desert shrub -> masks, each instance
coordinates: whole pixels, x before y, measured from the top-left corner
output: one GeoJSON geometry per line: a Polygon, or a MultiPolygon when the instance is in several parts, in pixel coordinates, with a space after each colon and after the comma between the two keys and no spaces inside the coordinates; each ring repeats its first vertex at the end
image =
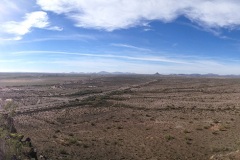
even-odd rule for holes
{"type": "Polygon", "coordinates": [[[100,90],[81,90],[83,91],[79,91],[71,94],[68,96],[81,96],[91,94],[102,93],[102,91],[100,90]]]}
{"type": "Polygon", "coordinates": [[[185,129],[183,132],[186,134],[191,133],[191,131],[185,129]]]}
{"type": "Polygon", "coordinates": [[[109,94],[111,95],[115,95],[128,94],[134,93],[132,90],[128,89],[124,90],[113,91],[109,94]]]}
{"type": "Polygon", "coordinates": [[[58,129],[54,132],[57,133],[62,132],[58,129]]]}
{"type": "Polygon", "coordinates": [[[190,141],[194,140],[193,139],[189,137],[185,137],[185,140],[190,141]]]}
{"type": "Polygon", "coordinates": [[[72,145],[77,144],[78,140],[77,139],[73,137],[74,138],[69,138],[69,140],[68,141],[70,145],[72,145]]]}
{"type": "Polygon", "coordinates": [[[56,121],[62,124],[66,123],[65,122],[65,119],[63,118],[59,118],[55,119],[58,120],[56,121]]]}
{"type": "Polygon", "coordinates": [[[200,131],[204,129],[200,126],[197,126],[196,130],[200,131]]]}
{"type": "Polygon", "coordinates": [[[16,157],[22,156],[23,158],[23,154],[22,150],[24,146],[24,145],[21,141],[21,140],[23,137],[23,135],[17,133],[14,125],[14,121],[13,118],[16,114],[16,108],[19,106],[13,101],[8,101],[3,105],[4,113],[0,114],[0,151],[2,151],[5,157],[3,158],[7,160],[12,158],[13,155],[18,156],[16,157]]]}
{"type": "Polygon", "coordinates": [[[87,105],[98,106],[96,105],[102,106],[107,104],[107,99],[108,101],[109,97],[108,95],[101,95],[97,96],[91,96],[84,99],[81,103],[83,105],[87,105]]]}
{"type": "Polygon", "coordinates": [[[7,114],[9,115],[7,116],[13,117],[15,115],[16,111],[16,109],[18,106],[15,102],[11,101],[7,102],[3,105],[3,108],[6,113],[7,114]]]}
{"type": "Polygon", "coordinates": [[[5,129],[1,128],[0,131],[0,144],[1,142],[0,150],[4,153],[5,159],[12,159],[10,158],[14,155],[18,156],[22,156],[22,151],[23,145],[19,140],[23,136],[20,134],[14,133],[13,135],[11,132],[11,134],[5,129]]]}
{"type": "Polygon", "coordinates": [[[119,130],[124,128],[122,126],[118,126],[117,129],[119,129],[119,130]]]}
{"type": "Polygon", "coordinates": [[[170,135],[166,135],[168,136],[165,136],[165,139],[168,141],[174,140],[176,138],[170,135]]]}
{"type": "Polygon", "coordinates": [[[82,146],[85,148],[89,148],[89,145],[85,144],[82,146]]]}
{"type": "Polygon", "coordinates": [[[69,136],[73,137],[75,135],[73,133],[69,133],[69,136]]]}
{"type": "Polygon", "coordinates": [[[68,152],[64,149],[60,149],[59,153],[64,155],[68,155],[68,152]]]}
{"type": "Polygon", "coordinates": [[[222,131],[227,131],[230,127],[231,126],[225,125],[220,125],[219,130],[222,131]]]}
{"type": "Polygon", "coordinates": [[[227,147],[223,147],[221,148],[212,148],[212,152],[224,152],[231,151],[231,149],[227,147]]]}
{"type": "Polygon", "coordinates": [[[67,137],[69,138],[65,138],[65,144],[66,146],[77,145],[78,143],[78,139],[75,137],[67,137]]]}
{"type": "Polygon", "coordinates": [[[202,128],[207,129],[211,128],[211,126],[209,125],[207,125],[202,128]]]}

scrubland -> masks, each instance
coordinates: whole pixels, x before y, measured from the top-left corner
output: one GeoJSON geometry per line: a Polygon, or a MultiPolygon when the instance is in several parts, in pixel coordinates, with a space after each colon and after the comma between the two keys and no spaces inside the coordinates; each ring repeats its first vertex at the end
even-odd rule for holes
{"type": "Polygon", "coordinates": [[[13,101],[18,104],[14,118],[16,127],[19,133],[31,138],[34,145],[38,148],[38,153],[46,156],[51,159],[79,160],[86,159],[110,159],[114,160],[119,159],[143,159],[158,160],[187,159],[198,160],[211,159],[215,160],[228,159],[240,159],[240,137],[240,79],[236,78],[225,78],[221,77],[215,78],[170,76],[130,75],[120,75],[116,76],[110,75],[101,76],[93,75],[81,75],[77,76],[56,76],[8,77],[0,79],[0,97],[2,102],[8,99],[13,101]]]}

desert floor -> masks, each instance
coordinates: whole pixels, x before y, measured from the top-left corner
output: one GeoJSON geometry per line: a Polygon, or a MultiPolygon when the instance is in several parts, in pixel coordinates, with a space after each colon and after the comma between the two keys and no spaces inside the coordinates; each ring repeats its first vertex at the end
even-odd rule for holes
{"type": "Polygon", "coordinates": [[[240,79],[234,78],[212,78],[169,76],[123,75],[116,76],[112,75],[99,76],[95,75],[74,75],[66,76],[60,75],[5,77],[1,77],[0,84],[0,102],[12,100],[18,104],[15,117],[15,124],[19,133],[31,138],[39,153],[45,155],[50,159],[77,160],[93,159],[100,160],[136,159],[163,160],[183,160],[187,159],[194,160],[206,160],[211,159],[215,160],[240,159],[240,116],[240,79]]]}

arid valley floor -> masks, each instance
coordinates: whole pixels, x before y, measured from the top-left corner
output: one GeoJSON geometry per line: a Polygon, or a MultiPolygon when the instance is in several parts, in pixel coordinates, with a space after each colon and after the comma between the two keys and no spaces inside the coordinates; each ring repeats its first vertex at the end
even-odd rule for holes
{"type": "Polygon", "coordinates": [[[0,74],[0,101],[3,102],[10,99],[18,104],[17,113],[14,119],[17,130],[25,136],[30,137],[39,154],[46,155],[49,159],[76,160],[113,160],[128,159],[139,160],[143,159],[156,160],[221,160],[240,159],[240,78],[227,78],[221,77],[215,78],[147,75],[64,75],[34,74],[18,75],[0,74]]]}

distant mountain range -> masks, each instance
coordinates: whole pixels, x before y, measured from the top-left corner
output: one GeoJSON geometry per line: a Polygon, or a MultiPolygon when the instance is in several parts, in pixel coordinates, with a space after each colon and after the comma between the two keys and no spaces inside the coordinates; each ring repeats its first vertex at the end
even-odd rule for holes
{"type": "MultiPolygon", "coordinates": [[[[222,75],[210,73],[206,74],[196,74],[198,73],[190,74],[161,74],[158,72],[157,72],[154,74],[151,75],[158,76],[175,76],[190,77],[235,77],[239,78],[240,76],[240,75],[222,75]]],[[[89,73],[82,73],[85,74],[90,74],[105,75],[137,75],[137,73],[123,72],[115,72],[99,71],[101,72],[89,73]]],[[[148,75],[150,74],[145,74],[148,75]]],[[[80,74],[79,72],[78,74],[80,74]]]]}
{"type": "Polygon", "coordinates": [[[100,71],[102,72],[98,72],[94,74],[105,75],[111,74],[118,75],[122,75],[125,74],[123,75],[129,74],[127,75],[131,74],[135,74],[136,73],[124,72],[112,72],[100,71]]]}
{"type": "Polygon", "coordinates": [[[240,75],[222,75],[210,73],[206,74],[163,74],[165,75],[161,74],[159,74],[158,72],[154,74],[155,76],[159,75],[160,76],[175,76],[190,77],[231,77],[235,78],[233,77],[240,78],[240,75]]]}
{"type": "MultiPolygon", "coordinates": [[[[98,75],[138,75],[137,73],[125,72],[117,72],[119,71],[113,72],[102,71],[98,72],[88,72],[90,73],[82,72],[78,72],[60,73],[49,73],[25,72],[8,72],[10,73],[4,72],[0,72],[0,78],[6,76],[6,75],[12,77],[19,76],[24,77],[41,76],[39,77],[50,76],[60,76],[77,75],[85,75],[89,74],[98,75]]],[[[240,78],[240,75],[222,75],[210,73],[206,74],[200,74],[196,73],[192,74],[161,74],[158,72],[154,73],[156,74],[141,74],[144,75],[163,76],[169,76],[186,77],[214,77],[224,77],[228,78],[229,77],[236,78],[240,78]]],[[[141,75],[140,73],[139,75],[141,75]]]]}
{"type": "Polygon", "coordinates": [[[88,72],[90,73],[82,72],[71,72],[67,74],[90,74],[105,75],[128,75],[135,74],[137,73],[123,72],[113,72],[102,71],[98,72],[88,72]]]}

